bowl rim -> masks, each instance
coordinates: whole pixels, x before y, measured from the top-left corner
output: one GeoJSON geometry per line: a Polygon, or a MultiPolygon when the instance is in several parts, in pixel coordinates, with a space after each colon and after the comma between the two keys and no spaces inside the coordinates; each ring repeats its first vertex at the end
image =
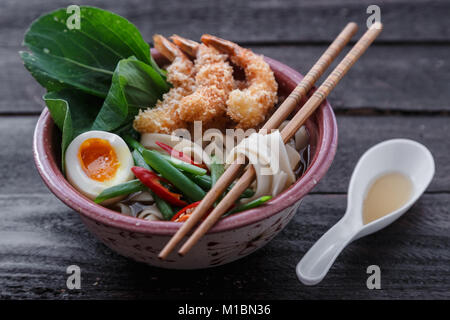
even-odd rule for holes
{"type": "MultiPolygon", "coordinates": [[[[109,226],[133,232],[171,236],[180,228],[182,223],[167,221],[149,221],[124,215],[95,203],[82,195],[72,187],[62,174],[53,156],[52,136],[55,126],[48,109],[44,108],[36,124],[33,140],[33,150],[34,160],[39,173],[45,184],[61,201],[84,217],[109,226]]],[[[207,233],[216,233],[239,228],[261,221],[291,206],[309,193],[328,170],[335,156],[337,145],[337,125],[335,116],[330,103],[326,99],[314,113],[318,120],[318,129],[322,129],[319,135],[315,154],[306,172],[289,188],[262,206],[219,220],[207,233]]],[[[272,68],[277,69],[285,76],[296,83],[300,82],[303,76],[298,72],[278,61],[265,57],[266,61],[270,64],[272,68]]]]}

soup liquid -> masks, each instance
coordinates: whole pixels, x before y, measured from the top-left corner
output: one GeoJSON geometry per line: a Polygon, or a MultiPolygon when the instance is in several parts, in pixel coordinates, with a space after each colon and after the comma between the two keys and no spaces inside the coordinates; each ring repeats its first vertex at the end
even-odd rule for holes
{"type": "Polygon", "coordinates": [[[400,208],[408,201],[411,196],[413,187],[411,180],[406,176],[400,173],[389,173],[378,178],[370,187],[363,204],[363,223],[367,224],[388,214],[400,208]]]}

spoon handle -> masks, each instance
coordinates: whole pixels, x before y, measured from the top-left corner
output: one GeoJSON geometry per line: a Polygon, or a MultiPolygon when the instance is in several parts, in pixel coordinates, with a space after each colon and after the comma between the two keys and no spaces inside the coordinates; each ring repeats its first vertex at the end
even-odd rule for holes
{"type": "Polygon", "coordinates": [[[298,279],[305,285],[314,285],[319,283],[325,276],[335,260],[340,253],[353,238],[355,233],[351,231],[353,227],[344,219],[342,219],[330,229],[314,244],[297,265],[296,270],[298,279]]]}

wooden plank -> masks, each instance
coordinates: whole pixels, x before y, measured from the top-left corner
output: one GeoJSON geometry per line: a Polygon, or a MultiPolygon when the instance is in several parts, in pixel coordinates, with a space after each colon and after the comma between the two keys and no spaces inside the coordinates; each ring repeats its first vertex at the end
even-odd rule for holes
{"type": "MultiPolygon", "coordinates": [[[[450,58],[449,54],[450,46],[422,46],[418,45],[388,46],[375,44],[369,48],[337,86],[329,96],[329,100],[335,110],[360,109],[395,110],[429,112],[450,111],[450,94],[448,87],[450,80],[450,58]]],[[[254,48],[256,51],[280,61],[305,75],[326,48],[321,46],[278,46],[254,48]]],[[[350,49],[345,49],[322,79],[317,82],[319,85],[350,49]]]]}
{"type": "MultiPolygon", "coordinates": [[[[338,113],[339,145],[335,159],[327,175],[305,199],[298,212],[286,229],[264,248],[241,261],[217,268],[197,271],[175,271],[158,269],[133,262],[117,255],[100,243],[86,230],[77,214],[54,197],[43,184],[33,164],[31,145],[36,116],[43,106],[41,96],[44,92],[24,69],[17,54],[27,27],[36,17],[55,8],[67,6],[67,2],[60,0],[23,2],[4,0],[0,12],[0,66],[4,80],[0,89],[0,151],[0,220],[0,298],[14,298],[203,299],[317,299],[321,298],[338,299],[431,299],[435,298],[450,299],[450,269],[448,205],[450,200],[449,105],[450,61],[448,55],[450,43],[450,25],[446,24],[450,5],[449,1],[405,0],[379,1],[385,30],[376,45],[367,52],[329,98],[338,113]],[[415,139],[429,147],[436,160],[436,174],[426,194],[407,214],[385,230],[354,243],[343,252],[325,280],[318,287],[305,287],[296,280],[294,268],[297,262],[317,239],[342,216],[346,206],[346,192],[351,172],[361,154],[372,145],[385,139],[398,137],[415,139]],[[78,264],[82,270],[82,290],[69,292],[66,287],[66,266],[78,264]],[[380,265],[382,273],[382,290],[367,290],[366,285],[366,267],[373,264],[380,265]],[[379,110],[385,116],[374,116],[379,110]]],[[[342,3],[331,0],[288,0],[214,1],[150,1],[114,2],[103,0],[92,0],[89,4],[117,12],[137,25],[146,40],[150,40],[153,33],[171,34],[176,33],[195,39],[207,32],[242,43],[258,52],[279,60],[305,73],[344,24],[353,19],[361,26],[360,35],[364,30],[367,6],[374,3],[369,0],[348,0],[342,3]]]]}
{"type": "Polygon", "coordinates": [[[324,179],[315,187],[314,192],[342,192],[346,193],[351,174],[358,160],[363,153],[372,146],[387,139],[404,138],[415,140],[425,145],[433,154],[436,166],[436,172],[428,190],[434,192],[450,192],[450,168],[448,158],[450,154],[446,150],[450,150],[450,117],[416,117],[394,116],[337,116],[339,133],[338,144],[338,149],[333,163],[324,179]]]}
{"type": "MultiPolygon", "coordinates": [[[[376,116],[372,117],[362,116],[338,116],[339,140],[337,154],[331,167],[325,177],[312,192],[342,193],[346,192],[351,173],[359,157],[371,146],[383,140],[393,138],[408,138],[416,140],[427,146],[434,155],[436,163],[436,174],[428,190],[434,192],[450,191],[450,155],[448,151],[450,147],[450,122],[448,117],[424,117],[376,116]]],[[[0,168],[0,194],[15,194],[48,193],[48,190],[41,180],[34,165],[32,155],[32,138],[36,117],[8,117],[0,119],[0,151],[1,149],[0,160],[2,164],[0,168]]]]}
{"type": "Polygon", "coordinates": [[[408,213],[386,229],[352,244],[340,256],[324,281],[316,287],[305,287],[296,278],[294,269],[297,262],[316,240],[343,215],[347,198],[343,195],[311,195],[306,197],[297,214],[286,228],[264,248],[244,259],[227,265],[211,269],[192,271],[176,271],[159,269],[136,263],[119,256],[100,243],[86,230],[77,214],[66,207],[50,194],[0,196],[1,216],[0,233],[0,298],[15,298],[66,299],[71,298],[143,299],[274,299],[417,299],[450,298],[450,268],[448,204],[450,198],[448,194],[425,195],[408,213]],[[70,291],[66,287],[66,267],[73,264],[81,266],[81,290],[70,291]],[[368,290],[366,286],[366,267],[374,264],[381,267],[381,290],[368,290]]]}
{"type": "Polygon", "coordinates": [[[42,88],[25,68],[18,54],[19,48],[13,48],[0,48],[0,67],[2,70],[3,84],[0,88],[0,95],[3,97],[0,102],[0,113],[7,114],[17,114],[38,113],[46,106],[42,98],[46,91],[42,88]]]}
{"type": "MultiPolygon", "coordinates": [[[[450,92],[447,87],[450,82],[450,58],[448,54],[450,46],[420,46],[416,45],[394,46],[375,45],[360,59],[332,93],[329,99],[335,110],[350,110],[363,108],[385,110],[392,110],[428,112],[450,111],[450,92]]],[[[0,113],[23,113],[38,112],[42,109],[44,104],[41,98],[45,91],[36,82],[24,68],[15,48],[0,48],[0,68],[8,81],[4,81],[0,89],[0,113]]],[[[263,46],[251,47],[257,52],[278,60],[304,74],[308,71],[325,49],[325,46],[298,46],[263,46]]]]}
{"type": "Polygon", "coordinates": [[[1,165],[0,170],[0,194],[16,194],[39,193],[46,193],[46,187],[40,178],[34,163],[32,147],[33,134],[35,125],[37,121],[37,117],[25,117],[1,117],[0,120],[0,147],[0,161],[1,165]]]}
{"type": "MultiPolygon", "coordinates": [[[[88,4],[115,12],[125,17],[138,26],[145,38],[149,39],[153,33],[171,34],[178,33],[197,40],[203,33],[213,33],[231,40],[249,43],[274,42],[315,42],[330,41],[347,22],[355,21],[364,29],[368,15],[366,11],[368,6],[374,4],[372,0],[348,0],[343,3],[331,0],[311,0],[307,1],[289,0],[280,1],[274,0],[261,0],[238,1],[233,0],[215,1],[202,0],[186,1],[173,1],[161,0],[153,1],[135,0],[131,3],[118,1],[92,0],[88,4]]],[[[419,0],[411,1],[397,0],[395,1],[376,1],[381,9],[381,19],[385,26],[386,31],[381,35],[380,40],[389,41],[450,41],[450,25],[443,23],[448,17],[450,5],[446,0],[419,0]]],[[[0,13],[0,45],[10,46],[18,44],[29,24],[38,16],[61,7],[67,7],[67,1],[59,0],[41,0],[29,2],[7,0],[2,2],[2,9],[0,13]]]]}

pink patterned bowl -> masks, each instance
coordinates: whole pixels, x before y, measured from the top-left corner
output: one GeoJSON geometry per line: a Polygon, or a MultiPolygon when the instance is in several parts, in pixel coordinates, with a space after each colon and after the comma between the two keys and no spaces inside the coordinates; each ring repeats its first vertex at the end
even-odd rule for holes
{"type": "MultiPolygon", "coordinates": [[[[326,173],[335,155],[337,144],[337,124],[331,107],[326,100],[306,123],[310,135],[311,159],[309,167],[303,176],[291,187],[262,207],[246,211],[220,220],[185,257],[180,257],[175,251],[164,261],[158,259],[157,254],[182,224],[174,222],[154,222],[123,215],[94,203],[76,191],[63,176],[59,166],[59,131],[55,126],[47,108],[42,113],[35,128],[33,148],[36,166],[42,178],[50,190],[64,203],[79,213],[82,220],[88,229],[110,248],[122,255],[154,266],[177,269],[195,269],[221,265],[241,258],[253,252],[267,243],[286,226],[295,213],[302,214],[298,210],[301,200],[318,182],[326,173]]],[[[280,96],[287,96],[303,78],[298,72],[275,60],[266,58],[274,73],[280,88],[279,92],[280,96]]],[[[157,63],[164,62],[158,53],[152,51],[157,63]]]]}

